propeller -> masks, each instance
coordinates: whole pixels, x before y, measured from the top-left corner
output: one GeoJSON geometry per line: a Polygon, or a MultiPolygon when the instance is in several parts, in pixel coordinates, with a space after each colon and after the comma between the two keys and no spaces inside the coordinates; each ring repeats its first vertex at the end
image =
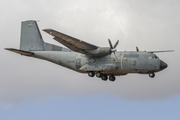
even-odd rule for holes
{"type": "Polygon", "coordinates": [[[117,60],[118,60],[116,54],[114,53],[118,50],[114,48],[118,47],[117,46],[119,42],[119,41],[118,39],[114,46],[113,48],[111,41],[109,40],[111,39],[108,39],[111,50],[111,52],[113,52],[117,60]]]}

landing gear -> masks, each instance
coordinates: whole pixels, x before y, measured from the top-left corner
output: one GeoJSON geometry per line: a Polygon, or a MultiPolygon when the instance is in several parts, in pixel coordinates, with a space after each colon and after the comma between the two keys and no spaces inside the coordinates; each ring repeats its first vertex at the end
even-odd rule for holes
{"type": "Polygon", "coordinates": [[[99,79],[102,75],[102,73],[101,72],[97,72],[96,75],[99,79]]]}
{"type": "Polygon", "coordinates": [[[107,75],[102,75],[101,78],[102,80],[106,81],[108,79],[107,75]]]}
{"type": "Polygon", "coordinates": [[[155,73],[153,72],[151,73],[149,73],[149,77],[154,78],[155,77],[155,73]]]}
{"type": "MultiPolygon", "coordinates": [[[[98,72],[94,73],[93,71],[89,71],[91,72],[88,72],[88,76],[90,77],[94,77],[96,74],[96,77],[100,78],[105,81],[108,80],[108,76],[105,74],[100,73],[102,72],[98,72]]],[[[109,78],[110,81],[115,81],[115,79],[116,79],[114,75],[110,75],[109,78]]]]}
{"type": "Polygon", "coordinates": [[[95,73],[93,72],[88,72],[88,76],[90,77],[94,77],[95,73]]]}
{"type": "Polygon", "coordinates": [[[114,75],[110,75],[112,76],[109,76],[109,80],[111,81],[115,81],[116,77],[115,79],[114,75]]]}

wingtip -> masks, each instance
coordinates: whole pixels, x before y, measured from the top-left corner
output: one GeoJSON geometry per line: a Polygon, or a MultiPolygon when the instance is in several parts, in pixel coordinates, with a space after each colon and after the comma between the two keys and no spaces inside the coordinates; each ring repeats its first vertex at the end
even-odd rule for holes
{"type": "Polygon", "coordinates": [[[176,50],[165,50],[163,51],[150,51],[147,53],[155,53],[168,52],[174,52],[176,50]]]}
{"type": "Polygon", "coordinates": [[[11,50],[13,48],[4,48],[4,50],[11,50]]]}
{"type": "Polygon", "coordinates": [[[51,29],[42,29],[42,31],[49,31],[51,29]]]}

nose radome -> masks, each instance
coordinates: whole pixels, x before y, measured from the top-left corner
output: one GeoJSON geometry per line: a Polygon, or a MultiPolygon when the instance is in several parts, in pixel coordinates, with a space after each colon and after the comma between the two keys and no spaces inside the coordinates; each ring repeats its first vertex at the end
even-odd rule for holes
{"type": "Polygon", "coordinates": [[[161,60],[160,63],[160,69],[162,70],[166,68],[167,68],[168,65],[164,62],[161,60]]]}

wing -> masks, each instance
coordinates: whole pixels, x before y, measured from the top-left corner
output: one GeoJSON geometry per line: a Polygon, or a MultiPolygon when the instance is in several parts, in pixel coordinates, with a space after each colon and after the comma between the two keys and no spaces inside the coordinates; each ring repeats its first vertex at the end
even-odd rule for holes
{"type": "Polygon", "coordinates": [[[154,53],[167,52],[174,52],[174,50],[166,50],[164,51],[147,51],[150,53],[154,53]]]}
{"type": "Polygon", "coordinates": [[[58,42],[62,44],[72,50],[76,52],[83,53],[83,54],[87,54],[89,52],[85,52],[89,50],[94,50],[98,48],[100,48],[96,46],[91,44],[78,39],[72,37],[65,34],[59,32],[52,29],[45,29],[42,31],[44,31],[49,34],[55,37],[52,39],[54,39],[58,42]]]}

